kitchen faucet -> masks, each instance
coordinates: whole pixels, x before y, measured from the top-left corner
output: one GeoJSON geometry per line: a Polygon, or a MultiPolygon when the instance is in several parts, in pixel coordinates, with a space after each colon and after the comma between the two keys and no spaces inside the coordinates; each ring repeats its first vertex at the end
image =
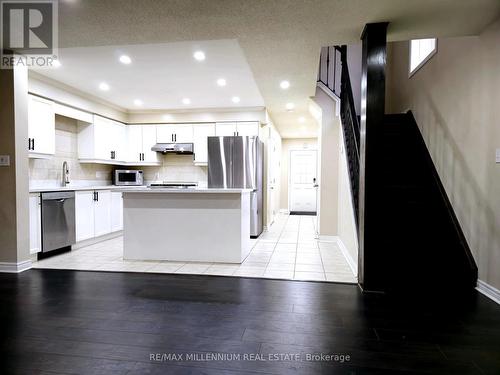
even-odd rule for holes
{"type": "Polygon", "coordinates": [[[69,171],[68,164],[65,160],[63,163],[62,183],[62,186],[65,187],[70,183],[69,176],[69,171]]]}

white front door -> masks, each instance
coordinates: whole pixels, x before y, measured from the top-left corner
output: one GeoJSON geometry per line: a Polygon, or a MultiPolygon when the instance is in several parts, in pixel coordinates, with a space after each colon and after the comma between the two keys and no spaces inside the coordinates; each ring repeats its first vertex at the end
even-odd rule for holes
{"type": "Polygon", "coordinates": [[[290,211],[299,212],[316,212],[317,200],[316,178],[317,170],[317,150],[292,150],[290,153],[290,174],[289,180],[290,202],[290,211]]]}

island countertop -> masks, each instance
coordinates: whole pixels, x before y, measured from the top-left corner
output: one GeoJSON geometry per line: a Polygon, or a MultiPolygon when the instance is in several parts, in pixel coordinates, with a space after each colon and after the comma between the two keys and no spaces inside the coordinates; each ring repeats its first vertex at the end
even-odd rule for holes
{"type": "Polygon", "coordinates": [[[117,190],[127,194],[140,193],[156,194],[171,193],[187,193],[191,194],[202,193],[217,193],[219,194],[224,193],[241,194],[246,193],[250,193],[253,189],[233,188],[198,188],[200,187],[192,188],[165,188],[157,187],[153,188],[145,187],[138,187],[136,188],[117,189],[117,190]]]}

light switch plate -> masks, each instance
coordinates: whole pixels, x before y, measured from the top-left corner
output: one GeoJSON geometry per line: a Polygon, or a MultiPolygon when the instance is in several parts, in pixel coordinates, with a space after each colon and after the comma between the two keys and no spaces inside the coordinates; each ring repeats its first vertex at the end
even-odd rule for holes
{"type": "Polygon", "coordinates": [[[496,149],[496,163],[500,163],[500,149],[496,149]]]}
{"type": "Polygon", "coordinates": [[[0,155],[0,166],[10,166],[10,155],[0,155]]]}

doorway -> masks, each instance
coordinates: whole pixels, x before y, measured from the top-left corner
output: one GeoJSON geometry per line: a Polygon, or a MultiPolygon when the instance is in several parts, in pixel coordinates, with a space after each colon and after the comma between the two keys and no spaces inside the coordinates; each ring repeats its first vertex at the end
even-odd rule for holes
{"type": "Polygon", "coordinates": [[[289,184],[289,208],[290,214],[315,215],[317,210],[317,150],[290,150],[290,157],[289,184]]]}

